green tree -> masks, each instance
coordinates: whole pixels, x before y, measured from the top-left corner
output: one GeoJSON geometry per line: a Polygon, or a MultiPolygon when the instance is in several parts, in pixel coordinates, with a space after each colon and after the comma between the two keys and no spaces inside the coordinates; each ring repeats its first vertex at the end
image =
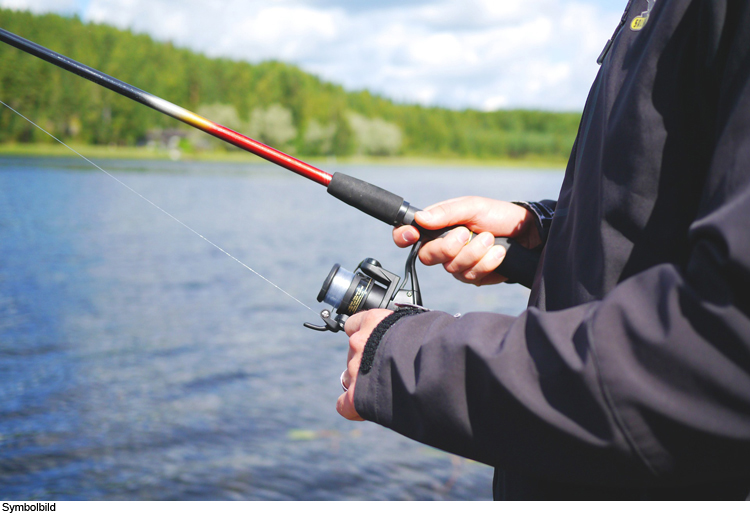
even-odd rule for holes
{"type": "MultiPolygon", "coordinates": [[[[368,91],[347,92],[340,86],[326,82],[291,65],[271,60],[256,64],[226,59],[213,59],[143,35],[51,14],[35,15],[28,12],[0,9],[0,26],[22,36],[189,109],[193,109],[222,124],[280,148],[313,155],[348,155],[356,152],[375,155],[459,156],[481,158],[541,156],[568,157],[580,119],[580,113],[557,113],[534,110],[502,110],[491,112],[456,110],[397,103],[368,91]]],[[[172,119],[5,44],[0,44],[0,98],[65,140],[88,143],[132,145],[144,142],[150,131],[180,128],[190,132],[189,141],[195,145],[219,146],[218,142],[172,119]]],[[[51,138],[7,110],[0,109],[0,142],[47,142],[51,138]]]]}

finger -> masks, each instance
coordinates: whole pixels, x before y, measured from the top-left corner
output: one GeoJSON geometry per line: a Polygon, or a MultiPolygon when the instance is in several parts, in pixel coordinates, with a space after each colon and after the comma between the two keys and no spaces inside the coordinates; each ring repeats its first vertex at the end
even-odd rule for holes
{"type": "MultiPolygon", "coordinates": [[[[418,241],[421,234],[415,226],[407,225],[394,228],[393,233],[394,243],[398,246],[403,248],[411,245],[418,241]]],[[[429,206],[422,211],[415,213],[415,221],[421,226],[428,229],[432,229],[429,223],[424,223],[423,218],[431,219],[431,214],[425,212],[438,208],[438,209],[460,200],[465,200],[462,198],[455,198],[437,203],[429,206]]]]}
{"type": "Polygon", "coordinates": [[[350,376],[348,368],[342,372],[340,380],[342,387],[343,391],[347,391],[350,386],[351,386],[352,380],[351,376],[350,376]]]}
{"type": "Polygon", "coordinates": [[[401,226],[393,229],[393,240],[396,245],[402,248],[410,246],[419,240],[420,235],[418,230],[413,226],[401,226]]]}
{"type": "Polygon", "coordinates": [[[344,387],[349,388],[352,386],[357,377],[359,371],[359,367],[361,362],[357,360],[354,361],[350,358],[347,362],[347,367],[344,371],[341,376],[341,381],[344,387]]]}
{"type": "Polygon", "coordinates": [[[351,363],[352,359],[358,358],[358,364],[361,359],[365,346],[369,337],[369,333],[361,332],[356,332],[349,337],[349,348],[346,362],[351,363]]]}
{"type": "Polygon", "coordinates": [[[356,313],[346,320],[344,330],[350,337],[354,334],[360,331],[367,331],[364,333],[368,335],[377,325],[383,319],[393,312],[393,311],[386,309],[372,309],[356,313]]]}
{"type": "Polygon", "coordinates": [[[367,314],[367,312],[359,312],[351,316],[346,320],[344,328],[346,334],[350,337],[361,329],[363,321],[367,314]]]}
{"type": "Polygon", "coordinates": [[[374,328],[393,311],[385,309],[372,309],[354,315],[347,319],[345,326],[345,331],[349,337],[349,348],[347,358],[347,362],[356,361],[355,372],[358,369],[364,349],[374,328]]]}
{"type": "Polygon", "coordinates": [[[504,247],[497,245],[491,247],[477,263],[473,266],[460,272],[454,273],[453,276],[461,281],[479,286],[504,282],[508,279],[495,272],[497,268],[502,262],[505,256],[506,251],[504,247]]]}
{"type": "Polygon", "coordinates": [[[348,390],[338,397],[336,407],[337,412],[343,417],[352,421],[363,421],[362,417],[357,412],[354,406],[354,392],[356,384],[354,380],[348,390]]]}
{"type": "Polygon", "coordinates": [[[456,225],[470,224],[476,219],[484,216],[486,208],[484,202],[474,197],[462,197],[449,200],[432,205],[422,211],[416,213],[415,218],[418,224],[426,228],[434,230],[456,225]]]}
{"type": "Polygon", "coordinates": [[[461,249],[454,259],[444,264],[446,271],[453,273],[460,273],[472,269],[479,264],[482,259],[494,245],[495,239],[494,235],[488,232],[484,232],[474,237],[461,249]]]}
{"type": "Polygon", "coordinates": [[[346,370],[342,374],[342,381],[345,387],[349,388],[354,384],[357,378],[361,361],[360,357],[353,360],[350,358],[347,362],[347,366],[346,370]]]}
{"type": "Polygon", "coordinates": [[[444,237],[436,239],[425,244],[419,251],[419,257],[422,263],[428,266],[450,262],[454,259],[464,247],[471,237],[471,233],[466,227],[460,227],[451,231],[444,237]]]}

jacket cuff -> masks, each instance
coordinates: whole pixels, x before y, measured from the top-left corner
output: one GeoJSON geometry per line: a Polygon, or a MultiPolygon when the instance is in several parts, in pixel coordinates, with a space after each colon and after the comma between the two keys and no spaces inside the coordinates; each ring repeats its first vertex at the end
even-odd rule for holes
{"type": "Polygon", "coordinates": [[[414,306],[406,306],[399,308],[380,322],[372,332],[365,346],[360,366],[360,373],[367,374],[372,368],[376,352],[381,340],[385,334],[396,322],[405,317],[428,311],[425,308],[414,306]]]}
{"type": "Polygon", "coordinates": [[[550,200],[543,200],[539,202],[514,201],[513,203],[526,209],[532,213],[535,223],[540,235],[543,244],[546,243],[554,215],[556,205],[556,201],[550,200]]]}

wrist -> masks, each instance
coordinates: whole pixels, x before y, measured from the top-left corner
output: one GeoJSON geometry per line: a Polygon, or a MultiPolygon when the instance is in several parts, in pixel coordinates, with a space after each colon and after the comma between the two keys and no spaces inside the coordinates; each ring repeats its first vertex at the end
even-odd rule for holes
{"type": "Polygon", "coordinates": [[[527,214],[522,229],[528,247],[532,248],[545,243],[554,213],[554,209],[547,203],[549,201],[537,202],[515,201],[512,203],[526,210],[527,214]]]}

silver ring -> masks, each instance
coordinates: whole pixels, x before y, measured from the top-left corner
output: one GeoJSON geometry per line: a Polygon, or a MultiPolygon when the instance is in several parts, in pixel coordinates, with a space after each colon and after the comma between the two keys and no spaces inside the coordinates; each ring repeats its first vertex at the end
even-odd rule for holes
{"type": "Polygon", "coordinates": [[[341,374],[340,378],[340,382],[343,392],[347,392],[349,388],[344,384],[344,380],[343,379],[344,375],[348,370],[349,369],[345,369],[341,374]]]}

